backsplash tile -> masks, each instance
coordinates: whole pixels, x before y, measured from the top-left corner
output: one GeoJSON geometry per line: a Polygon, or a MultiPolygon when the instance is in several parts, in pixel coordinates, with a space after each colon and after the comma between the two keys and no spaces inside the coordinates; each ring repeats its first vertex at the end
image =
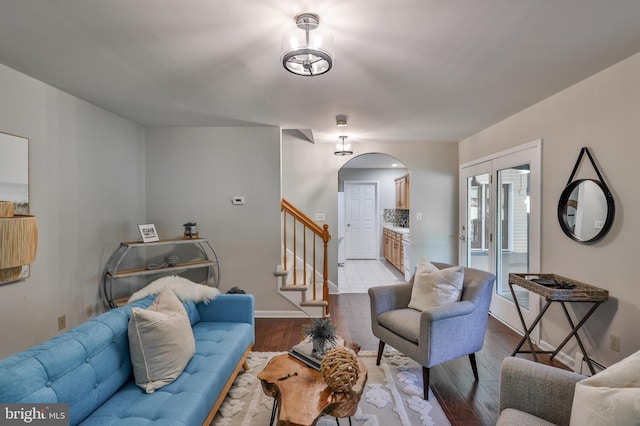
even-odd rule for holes
{"type": "Polygon", "coordinates": [[[410,210],[408,209],[383,209],[383,219],[384,223],[389,223],[395,226],[404,227],[409,228],[410,210]]]}

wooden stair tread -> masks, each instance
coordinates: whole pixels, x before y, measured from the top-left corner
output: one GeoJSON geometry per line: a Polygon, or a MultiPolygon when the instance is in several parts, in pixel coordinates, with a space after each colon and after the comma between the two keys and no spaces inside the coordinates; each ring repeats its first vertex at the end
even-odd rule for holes
{"type": "Polygon", "coordinates": [[[323,300],[310,300],[306,301],[300,302],[300,306],[328,306],[328,302],[323,300]]]}
{"type": "Polygon", "coordinates": [[[282,291],[300,291],[305,292],[309,290],[309,286],[307,285],[298,284],[296,285],[284,285],[280,287],[281,292],[282,291]]]}

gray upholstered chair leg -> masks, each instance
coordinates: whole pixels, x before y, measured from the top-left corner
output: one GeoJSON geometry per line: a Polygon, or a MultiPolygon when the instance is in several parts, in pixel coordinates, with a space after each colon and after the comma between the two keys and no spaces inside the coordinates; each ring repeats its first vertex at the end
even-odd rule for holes
{"type": "Polygon", "coordinates": [[[429,380],[430,369],[426,367],[422,367],[423,375],[423,382],[424,400],[428,400],[429,394],[429,380]]]}
{"type": "Polygon", "coordinates": [[[468,355],[471,365],[475,380],[475,381],[479,381],[478,371],[477,366],[475,355],[475,353],[473,353],[468,355]]]}
{"type": "Polygon", "coordinates": [[[381,340],[379,342],[378,352],[377,354],[376,365],[380,365],[381,358],[384,350],[385,344],[386,343],[381,340]]]}

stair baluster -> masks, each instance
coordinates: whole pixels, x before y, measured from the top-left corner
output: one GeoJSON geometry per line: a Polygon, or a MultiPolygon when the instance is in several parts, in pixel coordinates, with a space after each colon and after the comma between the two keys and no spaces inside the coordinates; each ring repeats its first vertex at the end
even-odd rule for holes
{"type": "Polygon", "coordinates": [[[303,295],[301,304],[316,305],[324,305],[323,316],[330,315],[329,302],[328,275],[328,242],[331,236],[328,230],[328,225],[324,223],[322,227],[286,200],[282,198],[281,209],[283,216],[283,264],[284,272],[288,271],[288,251],[287,247],[292,246],[291,256],[292,256],[293,287],[298,286],[298,265],[302,262],[302,272],[303,282],[299,284],[301,288],[312,285],[312,300],[307,300],[305,295],[303,295]],[[323,267],[322,272],[317,271],[318,247],[322,243],[322,261],[323,267]],[[317,293],[317,276],[322,273],[322,300],[318,300],[317,293]],[[307,229],[313,233],[311,248],[307,244],[307,229]],[[289,219],[293,227],[293,237],[288,236],[288,223],[289,219]],[[302,226],[300,241],[297,230],[298,226],[302,226]],[[302,253],[298,252],[299,242],[302,247],[302,253]],[[310,268],[311,280],[307,279],[310,268]],[[309,266],[308,257],[313,257],[309,266]]]}

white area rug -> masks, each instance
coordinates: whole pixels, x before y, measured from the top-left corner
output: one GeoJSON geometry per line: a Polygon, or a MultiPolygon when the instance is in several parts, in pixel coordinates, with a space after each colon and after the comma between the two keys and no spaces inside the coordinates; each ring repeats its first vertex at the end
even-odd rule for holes
{"type": "MultiPolygon", "coordinates": [[[[375,353],[371,351],[361,351],[359,355],[368,369],[368,380],[359,405],[357,414],[352,417],[352,425],[367,426],[389,426],[393,425],[412,426],[446,426],[450,424],[430,389],[429,402],[422,399],[422,368],[412,360],[396,352],[386,353],[379,367],[375,365],[375,353]]],[[[241,371],[211,425],[220,426],[268,426],[270,421],[273,399],[264,394],[257,376],[271,357],[283,353],[265,352],[252,352],[247,360],[252,370],[245,372],[241,371]]],[[[317,421],[317,426],[336,426],[336,418],[325,416],[317,421]]],[[[340,419],[340,425],[349,425],[348,419],[340,419]]]]}

